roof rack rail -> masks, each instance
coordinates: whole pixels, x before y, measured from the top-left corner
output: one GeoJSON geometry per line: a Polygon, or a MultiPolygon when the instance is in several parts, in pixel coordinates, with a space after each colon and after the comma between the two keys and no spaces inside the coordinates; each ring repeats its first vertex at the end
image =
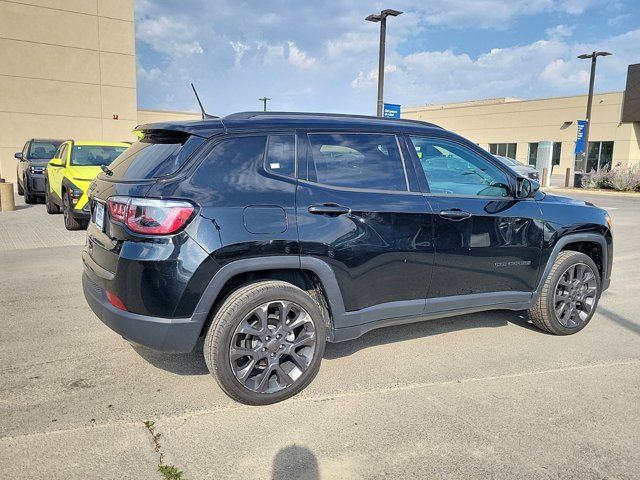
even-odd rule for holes
{"type": "Polygon", "coordinates": [[[375,116],[354,114],[334,113],[306,112],[266,111],[247,111],[243,112],[237,112],[223,117],[223,120],[240,120],[249,119],[257,117],[299,116],[330,117],[347,118],[374,119],[388,121],[393,121],[419,124],[438,128],[443,128],[438,125],[428,122],[412,119],[380,117],[375,116]]]}

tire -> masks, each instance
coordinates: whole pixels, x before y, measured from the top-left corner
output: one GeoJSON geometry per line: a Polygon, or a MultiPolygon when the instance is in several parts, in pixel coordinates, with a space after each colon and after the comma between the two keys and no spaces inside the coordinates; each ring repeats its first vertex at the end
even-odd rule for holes
{"type": "Polygon", "coordinates": [[[595,312],[601,293],[601,280],[597,266],[590,257],[582,253],[574,251],[562,251],[556,259],[545,281],[540,295],[532,308],[527,311],[528,317],[536,327],[556,335],[569,335],[579,332],[588,324],[595,312]]]}
{"type": "Polygon", "coordinates": [[[205,339],[203,351],[207,367],[223,391],[234,400],[247,405],[267,405],[287,399],[302,391],[316,376],[324,353],[328,316],[323,307],[300,288],[283,281],[259,281],[239,288],[229,295],[214,314],[205,339]],[[266,312],[261,318],[256,315],[256,310],[266,312]],[[230,354],[233,347],[235,355],[230,354]],[[243,356],[246,351],[251,355],[243,356]]]}
{"type": "Polygon", "coordinates": [[[22,196],[23,194],[24,196],[24,190],[23,185],[18,179],[17,181],[17,185],[18,195],[22,196]]]}
{"type": "Polygon", "coordinates": [[[60,209],[58,205],[54,203],[52,199],[51,198],[50,192],[49,185],[47,182],[45,185],[45,200],[46,210],[48,214],[58,214],[60,213],[60,209]]]}
{"type": "Polygon", "coordinates": [[[81,230],[84,228],[84,221],[74,218],[71,211],[72,209],[70,199],[68,193],[63,191],[63,196],[62,194],[63,202],[63,209],[62,207],[65,228],[70,231],[81,230]]]}
{"type": "Polygon", "coordinates": [[[25,180],[23,190],[25,204],[33,204],[37,203],[37,197],[38,196],[30,194],[27,182],[25,180]]]}

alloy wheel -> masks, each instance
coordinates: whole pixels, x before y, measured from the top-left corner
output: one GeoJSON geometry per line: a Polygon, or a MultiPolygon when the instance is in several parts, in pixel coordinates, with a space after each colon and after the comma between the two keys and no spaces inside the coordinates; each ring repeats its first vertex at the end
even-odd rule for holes
{"type": "Polygon", "coordinates": [[[561,276],[557,284],[554,297],[554,310],[557,318],[560,324],[567,328],[576,328],[581,326],[587,322],[592,312],[597,299],[597,280],[596,275],[590,266],[583,263],[578,263],[569,267],[561,276]]]}
{"type": "Polygon", "coordinates": [[[260,393],[274,393],[290,387],[310,366],[316,350],[316,329],[311,317],[305,309],[293,302],[280,300],[265,303],[253,309],[238,325],[233,334],[229,350],[229,358],[234,376],[239,383],[249,390],[260,393]]]}

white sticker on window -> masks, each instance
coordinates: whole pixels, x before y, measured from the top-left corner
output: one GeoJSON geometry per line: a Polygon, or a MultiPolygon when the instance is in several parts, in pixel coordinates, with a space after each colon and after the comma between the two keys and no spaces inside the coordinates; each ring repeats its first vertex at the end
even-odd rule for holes
{"type": "Polygon", "coordinates": [[[273,169],[280,169],[280,163],[270,163],[270,168],[273,169]]]}

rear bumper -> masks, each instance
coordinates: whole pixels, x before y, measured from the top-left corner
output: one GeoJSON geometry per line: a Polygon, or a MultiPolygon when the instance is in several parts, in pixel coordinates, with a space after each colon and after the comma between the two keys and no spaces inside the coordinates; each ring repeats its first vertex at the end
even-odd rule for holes
{"type": "Polygon", "coordinates": [[[98,285],[92,278],[94,274],[86,264],[82,280],[85,298],[93,311],[104,324],[128,340],[159,351],[178,353],[187,353],[193,350],[198,340],[202,326],[202,318],[162,318],[137,314],[121,310],[113,306],[107,299],[105,290],[98,285]]]}

